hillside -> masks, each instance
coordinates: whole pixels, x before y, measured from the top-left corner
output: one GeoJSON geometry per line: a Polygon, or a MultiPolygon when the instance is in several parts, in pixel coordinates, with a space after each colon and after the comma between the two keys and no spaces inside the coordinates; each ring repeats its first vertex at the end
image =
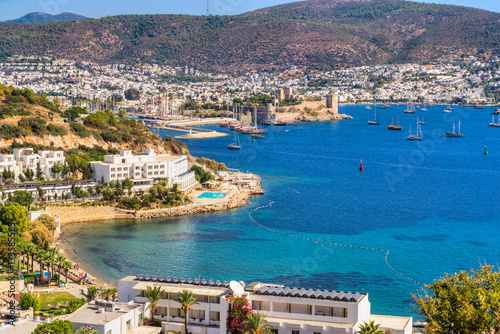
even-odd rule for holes
{"type": "Polygon", "coordinates": [[[98,112],[88,115],[84,109],[76,107],[61,112],[58,107],[43,96],[36,95],[28,89],[11,89],[0,84],[0,153],[11,153],[14,147],[32,147],[36,149],[63,150],[67,157],[73,153],[80,158],[81,168],[86,164],[82,162],[102,159],[105,154],[118,154],[121,147],[130,149],[137,153],[143,152],[149,147],[154,147],[157,153],[189,154],[187,146],[181,142],[172,139],[164,140],[148,130],[141,121],[115,117],[110,111],[98,112]]]}
{"type": "Polygon", "coordinates": [[[310,0],[266,8],[236,16],[140,15],[117,16],[74,22],[62,22],[46,24],[24,24],[21,29],[17,24],[0,23],[0,58],[13,54],[36,55],[48,55],[62,58],[103,63],[121,63],[136,64],[146,62],[154,62],[177,66],[189,66],[208,71],[238,73],[254,70],[273,70],[279,66],[289,64],[305,66],[309,69],[332,69],[350,66],[397,62],[425,62],[450,52],[488,58],[491,53],[500,51],[500,14],[466,7],[419,3],[397,0],[310,0]]]}
{"type": "Polygon", "coordinates": [[[60,14],[54,15],[49,14],[40,12],[33,12],[26,15],[20,18],[12,20],[8,20],[5,22],[12,23],[28,24],[33,23],[48,23],[59,22],[76,21],[80,21],[88,19],[88,18],[81,15],[70,13],[65,12],[60,14]]]}

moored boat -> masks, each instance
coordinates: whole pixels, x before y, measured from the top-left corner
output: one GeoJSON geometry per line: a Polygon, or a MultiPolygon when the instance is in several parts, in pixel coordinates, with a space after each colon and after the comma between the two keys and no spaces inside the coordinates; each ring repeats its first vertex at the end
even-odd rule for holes
{"type": "Polygon", "coordinates": [[[387,126],[387,129],[390,130],[401,130],[402,128],[399,124],[399,115],[398,118],[397,125],[394,125],[393,122],[393,118],[391,118],[391,125],[387,126]]]}

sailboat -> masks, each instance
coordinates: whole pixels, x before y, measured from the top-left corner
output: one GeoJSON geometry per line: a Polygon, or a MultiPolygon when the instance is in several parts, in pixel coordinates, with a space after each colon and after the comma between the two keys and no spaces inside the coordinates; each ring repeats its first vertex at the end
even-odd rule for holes
{"type": "Polygon", "coordinates": [[[235,132],[235,138],[234,143],[229,144],[227,147],[228,149],[235,150],[241,150],[241,147],[238,135],[236,131],[235,132]]]}
{"type": "Polygon", "coordinates": [[[391,125],[387,126],[388,130],[401,130],[402,128],[399,124],[399,115],[398,118],[397,125],[394,125],[393,122],[393,118],[391,118],[391,125]]]}
{"type": "Polygon", "coordinates": [[[407,109],[404,110],[404,113],[408,113],[412,114],[415,113],[415,108],[411,101],[410,101],[407,106],[407,109]]]}
{"type": "Polygon", "coordinates": [[[371,125],[379,125],[379,122],[376,121],[376,109],[375,107],[374,114],[374,119],[373,121],[371,120],[368,121],[368,124],[371,125]]]}
{"type": "Polygon", "coordinates": [[[369,110],[373,109],[371,108],[370,105],[366,105],[364,109],[369,110]]]}
{"type": "Polygon", "coordinates": [[[445,113],[452,113],[450,112],[454,109],[450,106],[447,107],[447,108],[442,111],[445,113]]]}
{"type": "Polygon", "coordinates": [[[422,120],[417,122],[420,124],[426,124],[425,120],[424,122],[424,118],[422,115],[422,120]]]}
{"type": "Polygon", "coordinates": [[[418,117],[417,119],[417,127],[416,134],[413,135],[411,131],[411,122],[410,125],[410,131],[408,136],[407,137],[408,140],[422,140],[423,138],[423,134],[419,124],[418,117]]]}
{"type": "Polygon", "coordinates": [[[456,134],[455,129],[455,121],[453,124],[453,130],[452,132],[448,132],[444,133],[445,136],[450,137],[463,137],[466,135],[460,133],[460,122],[459,120],[458,127],[458,131],[456,134]]]}
{"type": "Polygon", "coordinates": [[[258,128],[257,122],[256,107],[254,107],[253,115],[254,121],[254,125],[253,127],[251,126],[247,128],[242,130],[242,133],[245,134],[260,134],[265,132],[267,130],[260,128],[258,128]]]}
{"type": "Polygon", "coordinates": [[[497,117],[497,123],[494,122],[494,114],[492,117],[492,122],[488,124],[491,127],[500,127],[500,116],[497,117]]]}

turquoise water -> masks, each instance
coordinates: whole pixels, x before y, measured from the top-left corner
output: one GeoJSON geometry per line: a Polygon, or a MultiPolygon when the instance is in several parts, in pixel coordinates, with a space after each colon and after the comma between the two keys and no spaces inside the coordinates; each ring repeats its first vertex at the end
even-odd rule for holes
{"type": "Polygon", "coordinates": [[[219,199],[224,197],[225,195],[225,193],[221,192],[205,192],[203,193],[196,198],[202,199],[204,198],[215,199],[219,199]]]}
{"type": "MultiPolygon", "coordinates": [[[[386,250],[390,251],[388,261],[393,268],[415,281],[429,283],[445,274],[478,267],[480,261],[495,264],[500,260],[499,234],[500,129],[487,127],[493,108],[476,109],[456,107],[452,114],[443,114],[440,106],[412,115],[402,113],[406,106],[393,107],[377,111],[378,126],[366,125],[373,116],[373,110],[364,110],[362,106],[341,107],[340,111],[352,115],[355,119],[338,122],[306,123],[283,127],[268,127],[267,138],[252,143],[250,136],[240,135],[242,151],[227,150],[228,137],[186,141],[192,154],[225,162],[227,166],[261,174],[265,196],[253,197],[249,205],[229,212],[139,222],[123,221],[77,224],[65,228],[64,233],[80,257],[102,277],[115,280],[129,274],[149,274],[247,281],[258,280],[308,288],[324,288],[369,293],[373,313],[412,316],[411,293],[418,291],[419,285],[395,273],[385,262],[386,250]],[[255,208],[269,203],[267,199],[274,201],[273,205],[251,214],[256,221],[278,231],[310,239],[385,250],[381,251],[323,244],[273,233],[254,224],[247,213],[255,208]],[[419,142],[405,140],[411,123],[414,132],[416,117],[424,115],[427,124],[422,125],[424,140],[419,142]],[[448,138],[440,136],[459,120],[465,138],[448,138]],[[402,131],[389,131],[384,127],[400,116],[402,131]],[[360,158],[365,168],[363,172],[358,170],[360,158]],[[490,154],[483,155],[485,144],[490,154]]],[[[219,127],[210,127],[222,131],[230,131],[219,127]]]]}

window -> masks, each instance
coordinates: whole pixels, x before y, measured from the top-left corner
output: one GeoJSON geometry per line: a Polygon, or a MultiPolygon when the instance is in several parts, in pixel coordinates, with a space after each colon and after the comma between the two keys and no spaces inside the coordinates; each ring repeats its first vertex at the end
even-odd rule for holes
{"type": "Polygon", "coordinates": [[[150,165],[149,164],[148,169],[152,169],[152,166],[150,165]]]}
{"type": "Polygon", "coordinates": [[[127,161],[124,159],[122,159],[122,163],[125,163],[127,161]]]}
{"type": "Polygon", "coordinates": [[[271,331],[272,334],[278,334],[278,329],[272,328],[271,331]]]}
{"type": "Polygon", "coordinates": [[[111,178],[115,178],[116,175],[115,174],[111,174],[111,178]]]}
{"type": "Polygon", "coordinates": [[[321,332],[313,332],[313,334],[321,334],[321,332]]]}
{"type": "Polygon", "coordinates": [[[140,166],[136,166],[135,168],[136,170],[140,170],[141,167],[140,166]]]}
{"type": "Polygon", "coordinates": [[[115,168],[111,168],[111,171],[115,171],[116,169],[115,168]]]}
{"type": "Polygon", "coordinates": [[[286,312],[291,313],[291,304],[286,304],[286,312]]]}
{"type": "Polygon", "coordinates": [[[128,320],[126,323],[126,328],[127,332],[131,330],[132,330],[131,320],[128,320]]]}
{"type": "Polygon", "coordinates": [[[155,164],[154,169],[158,169],[158,165],[156,165],[155,164]]]}
{"type": "Polygon", "coordinates": [[[343,308],[343,317],[346,318],[347,318],[348,315],[347,308],[343,308]]]}
{"type": "Polygon", "coordinates": [[[116,171],[122,171],[122,168],[120,167],[116,169],[118,170],[116,171]]]}
{"type": "Polygon", "coordinates": [[[292,334],[300,334],[300,331],[298,330],[292,330],[292,334]]]}
{"type": "Polygon", "coordinates": [[[312,305],[307,305],[307,309],[306,314],[312,314],[312,305]]]}

